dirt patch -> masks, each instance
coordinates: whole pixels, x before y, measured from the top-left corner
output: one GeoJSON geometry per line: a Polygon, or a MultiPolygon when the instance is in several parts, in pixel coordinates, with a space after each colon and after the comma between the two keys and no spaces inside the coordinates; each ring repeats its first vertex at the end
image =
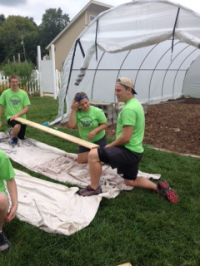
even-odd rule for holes
{"type": "MultiPolygon", "coordinates": [[[[160,104],[156,105],[152,105],[148,106],[148,110],[145,116],[146,121],[144,143],[145,145],[149,145],[159,149],[164,149],[170,151],[184,154],[188,154],[200,156],[200,99],[188,98],[182,98],[177,100],[171,100],[165,103],[160,104]]],[[[106,130],[106,135],[111,137],[115,137],[116,125],[111,125],[106,130]]],[[[60,126],[64,127],[68,127],[67,123],[60,126]]]]}
{"type": "MultiPolygon", "coordinates": [[[[146,122],[145,131],[144,144],[147,145],[153,146],[159,149],[165,149],[174,152],[186,154],[190,154],[200,156],[200,99],[187,98],[185,99],[181,99],[157,105],[152,105],[148,106],[148,111],[145,117],[146,122]]],[[[116,126],[109,126],[106,131],[106,135],[114,137],[115,133],[116,126]]]]}

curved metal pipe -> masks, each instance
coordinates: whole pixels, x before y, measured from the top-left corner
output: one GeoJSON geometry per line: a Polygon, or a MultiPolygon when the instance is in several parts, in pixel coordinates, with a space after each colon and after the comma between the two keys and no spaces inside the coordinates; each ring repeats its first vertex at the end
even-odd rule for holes
{"type": "Polygon", "coordinates": [[[196,49],[190,53],[185,59],[179,67],[179,69],[178,69],[174,79],[173,86],[173,96],[174,94],[175,88],[174,90],[176,78],[181,67],[186,60],[186,58],[187,60],[189,56],[193,53],[198,50],[198,48],[194,48],[196,49]]]}

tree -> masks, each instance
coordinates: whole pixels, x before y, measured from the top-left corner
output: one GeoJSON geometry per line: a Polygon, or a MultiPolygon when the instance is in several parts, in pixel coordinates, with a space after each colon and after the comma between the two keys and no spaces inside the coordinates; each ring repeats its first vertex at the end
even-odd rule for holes
{"type": "MultiPolygon", "coordinates": [[[[1,59],[4,57],[2,52],[3,50],[3,45],[2,40],[0,37],[0,61],[1,63],[1,59]]],[[[2,13],[0,16],[0,30],[1,28],[2,23],[7,19],[5,17],[2,13]]],[[[0,36],[1,37],[1,34],[0,36]]]]}
{"type": "Polygon", "coordinates": [[[2,14],[0,16],[0,25],[6,20],[5,16],[2,14]]]}
{"type": "Polygon", "coordinates": [[[0,26],[0,39],[1,55],[1,59],[0,57],[1,62],[6,59],[10,59],[11,62],[13,58],[13,55],[17,55],[20,52],[22,61],[25,59],[24,56],[22,41],[23,40],[24,45],[26,53],[26,59],[30,60],[35,63],[36,61],[37,52],[36,45],[37,47],[39,41],[38,40],[39,34],[37,25],[33,22],[32,18],[17,16],[9,16],[0,26]]]}
{"type": "Polygon", "coordinates": [[[70,21],[69,17],[67,14],[63,14],[61,8],[55,9],[51,8],[47,10],[46,9],[45,13],[42,18],[42,22],[39,27],[40,37],[40,44],[43,49],[63,30],[68,24],[70,21]]]}

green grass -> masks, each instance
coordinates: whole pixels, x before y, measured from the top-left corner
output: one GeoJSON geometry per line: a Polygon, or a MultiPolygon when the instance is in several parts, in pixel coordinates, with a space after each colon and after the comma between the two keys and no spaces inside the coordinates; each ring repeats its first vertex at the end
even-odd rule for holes
{"type": "MultiPolygon", "coordinates": [[[[199,191],[200,183],[199,173],[200,167],[200,159],[185,157],[146,148],[140,167],[141,171],[152,173],[160,173],[179,194],[180,202],[176,205],[171,205],[160,196],[150,191],[139,189],[135,189],[129,192],[121,192],[119,196],[112,200],[103,199],[97,214],[91,224],[86,228],[68,237],[55,234],[50,234],[30,225],[20,221],[16,218],[4,227],[7,236],[12,244],[12,249],[6,254],[0,254],[0,265],[38,265],[68,265],[72,266],[87,265],[95,266],[118,265],[129,261],[135,266],[200,266],[200,214],[199,210],[200,202],[200,195],[199,191]]],[[[57,113],[57,102],[51,98],[31,98],[32,105],[28,115],[28,119],[39,123],[43,123],[54,119],[57,113]]],[[[69,152],[77,152],[77,145],[28,127],[26,135],[69,152]]],[[[27,172],[32,175],[40,178],[49,179],[39,174],[34,173],[13,162],[14,167],[27,172]]],[[[78,136],[75,130],[58,129],[64,132],[78,136]]],[[[3,130],[7,130],[4,119],[3,130]]]]}

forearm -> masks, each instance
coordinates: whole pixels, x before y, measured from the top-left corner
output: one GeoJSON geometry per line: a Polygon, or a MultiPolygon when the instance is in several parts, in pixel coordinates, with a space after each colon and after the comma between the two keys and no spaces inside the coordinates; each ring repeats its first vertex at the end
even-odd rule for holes
{"type": "Polygon", "coordinates": [[[126,126],[125,128],[124,126],[122,133],[119,138],[118,137],[115,141],[108,145],[107,146],[113,147],[118,146],[122,146],[129,142],[131,138],[133,133],[133,129],[135,129],[131,126],[126,126]]]}
{"type": "Polygon", "coordinates": [[[93,130],[95,133],[96,134],[106,129],[107,125],[107,123],[103,123],[105,124],[101,124],[100,126],[93,130]]]}
{"type": "Polygon", "coordinates": [[[0,105],[0,121],[1,121],[2,109],[2,105],[0,105]]]}
{"type": "Polygon", "coordinates": [[[68,122],[69,127],[73,128],[74,127],[76,126],[75,115],[76,110],[75,112],[75,110],[71,110],[70,116],[68,122]]]}
{"type": "Polygon", "coordinates": [[[19,117],[22,115],[23,115],[28,112],[28,106],[25,106],[22,111],[21,111],[14,116],[19,117]]]}
{"type": "Polygon", "coordinates": [[[7,181],[7,187],[11,198],[12,206],[13,208],[14,206],[17,210],[18,203],[17,196],[17,188],[16,183],[14,178],[10,179],[12,180],[7,181]]]}
{"type": "Polygon", "coordinates": [[[106,146],[113,147],[119,146],[123,146],[130,141],[128,140],[130,139],[128,139],[122,135],[114,141],[108,145],[106,146]]]}

